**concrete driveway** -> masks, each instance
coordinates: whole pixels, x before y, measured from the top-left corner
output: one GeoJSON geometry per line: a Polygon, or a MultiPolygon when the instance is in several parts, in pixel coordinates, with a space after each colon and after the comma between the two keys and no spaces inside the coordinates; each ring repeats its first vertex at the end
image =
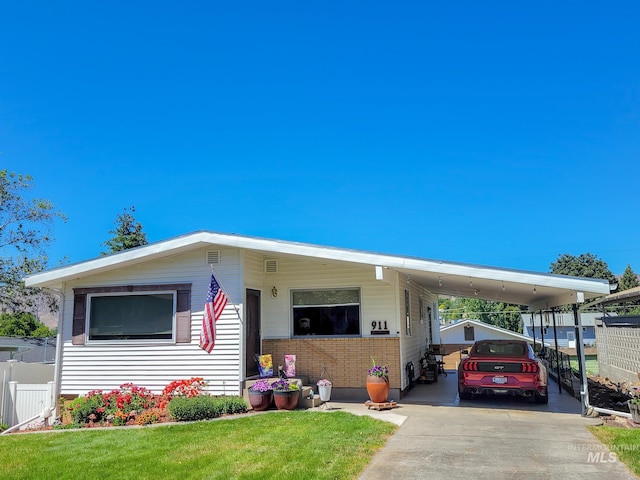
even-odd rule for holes
{"type": "Polygon", "coordinates": [[[457,398],[455,376],[450,374],[448,378],[441,377],[438,383],[416,386],[400,402],[396,409],[384,411],[369,410],[362,404],[331,404],[335,408],[388,420],[400,425],[396,433],[376,456],[359,479],[364,480],[403,479],[454,480],[458,479],[473,480],[527,479],[590,480],[595,479],[638,480],[587,429],[587,425],[600,425],[599,419],[581,417],[579,401],[565,393],[559,394],[556,384],[551,387],[549,405],[537,405],[525,399],[512,398],[477,399],[459,402],[457,398]]]}

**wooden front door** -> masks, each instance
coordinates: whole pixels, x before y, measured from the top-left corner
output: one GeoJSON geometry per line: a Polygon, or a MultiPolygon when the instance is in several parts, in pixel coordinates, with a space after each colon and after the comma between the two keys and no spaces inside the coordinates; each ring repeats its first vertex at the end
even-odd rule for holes
{"type": "Polygon", "coordinates": [[[261,292],[257,290],[246,289],[246,296],[245,334],[245,353],[246,377],[258,375],[258,370],[254,355],[261,353],[261,343],[260,339],[261,321],[261,313],[260,309],[261,303],[260,299],[261,292]]]}

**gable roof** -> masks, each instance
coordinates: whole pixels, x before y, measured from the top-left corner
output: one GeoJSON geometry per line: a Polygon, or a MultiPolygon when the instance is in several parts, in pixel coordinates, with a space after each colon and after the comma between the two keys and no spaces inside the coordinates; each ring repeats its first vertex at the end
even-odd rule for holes
{"type": "MultiPolygon", "coordinates": [[[[525,336],[516,332],[483,322],[479,320],[465,319],[465,320],[454,323],[440,328],[440,334],[462,329],[468,326],[473,326],[476,328],[493,332],[497,332],[502,335],[506,335],[514,338],[515,339],[526,341],[530,343],[534,340],[530,337],[525,336]]],[[[473,341],[469,342],[473,344],[473,341]]]]}
{"type": "Polygon", "coordinates": [[[205,231],[198,231],[121,252],[45,271],[26,277],[25,282],[27,286],[52,288],[61,288],[65,282],[80,279],[86,276],[132,266],[144,262],[208,246],[225,246],[261,252],[265,255],[283,255],[381,267],[379,275],[383,278],[383,270],[397,271],[435,294],[474,297],[530,306],[534,310],[577,302],[580,291],[585,300],[599,297],[610,292],[607,280],[566,276],[427,259],[408,256],[401,256],[303,243],[205,231]]]}

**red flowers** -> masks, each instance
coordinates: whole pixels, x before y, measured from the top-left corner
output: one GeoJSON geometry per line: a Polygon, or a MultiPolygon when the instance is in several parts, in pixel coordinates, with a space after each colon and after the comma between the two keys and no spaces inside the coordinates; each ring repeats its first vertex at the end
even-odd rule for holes
{"type": "Polygon", "coordinates": [[[202,377],[192,377],[191,379],[185,380],[179,380],[171,382],[163,391],[162,395],[170,399],[176,396],[193,397],[200,395],[206,385],[202,377]]]}
{"type": "Polygon", "coordinates": [[[165,387],[161,395],[154,394],[144,387],[137,386],[132,383],[123,383],[119,388],[106,393],[101,390],[91,390],[86,396],[75,399],[68,408],[74,422],[81,425],[87,422],[90,415],[94,415],[97,421],[109,420],[115,425],[121,425],[126,423],[131,415],[139,415],[145,411],[156,408],[164,410],[171,399],[177,396],[192,397],[200,395],[206,386],[206,382],[200,377],[192,377],[191,379],[174,381],[165,387]]]}

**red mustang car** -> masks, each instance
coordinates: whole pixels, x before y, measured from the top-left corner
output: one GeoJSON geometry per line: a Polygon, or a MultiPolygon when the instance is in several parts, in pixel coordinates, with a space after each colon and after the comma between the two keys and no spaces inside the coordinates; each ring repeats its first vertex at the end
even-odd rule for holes
{"type": "Polygon", "coordinates": [[[475,394],[501,394],[533,397],[536,403],[548,404],[548,379],[546,367],[535,355],[532,349],[526,341],[512,340],[484,340],[476,342],[458,368],[458,390],[460,399],[469,399],[475,394]]]}

